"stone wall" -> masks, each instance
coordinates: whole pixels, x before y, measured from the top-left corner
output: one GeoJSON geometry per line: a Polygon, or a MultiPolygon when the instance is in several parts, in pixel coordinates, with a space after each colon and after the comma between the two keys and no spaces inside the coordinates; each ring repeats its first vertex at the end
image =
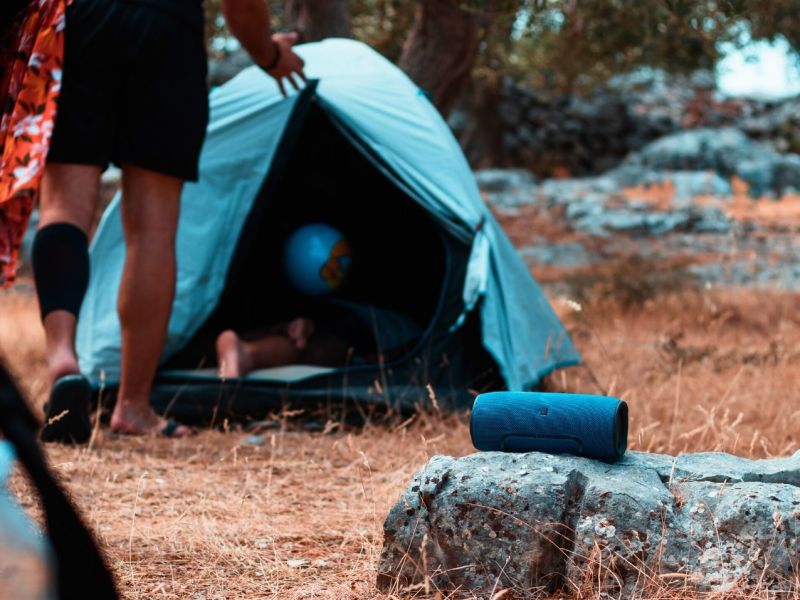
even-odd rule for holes
{"type": "Polygon", "coordinates": [[[773,141],[779,152],[800,152],[800,98],[778,102],[723,99],[715,92],[708,76],[691,78],[671,77],[656,74],[646,79],[620,78],[586,96],[556,94],[534,89],[508,78],[503,78],[494,120],[489,120],[476,113],[477,109],[464,105],[451,116],[450,123],[474,166],[516,167],[527,169],[540,176],[580,176],[596,174],[614,167],[630,153],[663,136],[683,129],[737,127],[752,139],[773,141]],[[492,131],[475,132],[473,124],[490,122],[492,131]],[[500,143],[484,143],[489,133],[500,143]]]}

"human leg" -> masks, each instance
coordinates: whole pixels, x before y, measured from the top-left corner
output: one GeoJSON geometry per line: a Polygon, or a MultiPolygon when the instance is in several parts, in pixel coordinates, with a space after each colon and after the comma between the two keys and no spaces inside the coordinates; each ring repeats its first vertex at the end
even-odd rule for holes
{"type": "Polygon", "coordinates": [[[46,354],[50,383],[65,375],[79,373],[75,349],[75,331],[80,303],[88,285],[88,242],[87,233],[91,225],[99,193],[100,167],[91,165],[63,164],[47,164],[41,190],[39,230],[34,242],[33,255],[33,266],[46,337],[46,354]]]}
{"type": "Polygon", "coordinates": [[[79,375],[79,368],[75,348],[75,330],[82,300],[88,286],[89,266],[87,234],[95,208],[99,186],[100,167],[75,164],[48,164],[43,178],[40,205],[40,227],[35,239],[32,253],[34,274],[46,338],[46,354],[51,390],[47,405],[45,425],[41,433],[42,440],[83,443],[89,439],[91,432],[89,409],[91,389],[87,380],[79,375]]]}
{"type": "Polygon", "coordinates": [[[231,330],[224,331],[217,338],[216,347],[220,376],[226,378],[240,377],[256,369],[282,366],[301,362],[308,364],[327,366],[340,366],[346,363],[350,355],[350,347],[345,341],[334,335],[326,332],[316,332],[312,320],[305,318],[298,318],[285,325],[277,327],[273,333],[251,340],[243,339],[231,330]]]}
{"type": "MultiPolygon", "coordinates": [[[[117,401],[111,420],[111,429],[119,432],[136,434],[161,432],[168,422],[155,413],[150,406],[150,391],[166,337],[167,327],[174,295],[176,271],[175,256],[175,244],[182,180],[125,163],[123,170],[122,220],[126,246],[126,258],[119,292],[118,307],[122,335],[121,356],[121,375],[117,401]]],[[[188,428],[180,427],[171,435],[180,437],[191,432],[188,428]]]]}
{"type": "Polygon", "coordinates": [[[124,92],[120,98],[119,131],[112,154],[114,162],[123,168],[122,218],[126,242],[126,258],[118,303],[122,334],[121,355],[121,376],[117,403],[111,421],[112,430],[133,434],[163,432],[177,437],[189,434],[189,428],[165,429],[167,421],[154,413],[149,404],[151,387],[166,337],[167,327],[175,290],[175,243],[181,187],[184,181],[197,179],[199,155],[207,122],[206,62],[200,5],[183,16],[141,3],[113,3],[126,13],[125,42],[127,46],[124,92]]]}
{"type": "Polygon", "coordinates": [[[338,367],[346,365],[351,356],[351,347],[347,342],[335,335],[324,331],[315,334],[309,341],[299,360],[306,364],[333,367],[338,367]]]}
{"type": "Polygon", "coordinates": [[[42,441],[86,442],[91,434],[89,411],[91,389],[88,380],[80,375],[75,350],[76,323],[89,280],[88,234],[97,204],[100,174],[108,163],[115,130],[114,95],[117,90],[114,49],[105,42],[115,37],[108,26],[96,27],[105,15],[94,9],[93,2],[86,0],[69,6],[66,14],[64,62],[57,116],[49,147],[40,196],[40,226],[32,250],[34,274],[46,336],[46,349],[51,389],[45,412],[46,422],[41,434],[42,441]]]}
{"type": "Polygon", "coordinates": [[[216,347],[220,376],[224,378],[233,378],[243,376],[255,369],[281,366],[295,363],[301,354],[295,343],[285,335],[278,333],[274,333],[252,340],[244,340],[231,330],[226,330],[219,335],[216,342],[216,347]]]}

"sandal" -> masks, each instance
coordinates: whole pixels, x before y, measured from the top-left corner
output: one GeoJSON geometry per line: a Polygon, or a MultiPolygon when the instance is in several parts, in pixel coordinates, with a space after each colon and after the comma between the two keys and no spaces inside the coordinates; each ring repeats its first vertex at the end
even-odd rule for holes
{"type": "Polygon", "coordinates": [[[40,439],[44,442],[57,442],[69,444],[82,444],[88,442],[91,436],[90,405],[92,389],[87,378],[79,374],[62,376],[53,384],[48,401],[44,404],[45,416],[45,422],[40,434],[40,439]]]}

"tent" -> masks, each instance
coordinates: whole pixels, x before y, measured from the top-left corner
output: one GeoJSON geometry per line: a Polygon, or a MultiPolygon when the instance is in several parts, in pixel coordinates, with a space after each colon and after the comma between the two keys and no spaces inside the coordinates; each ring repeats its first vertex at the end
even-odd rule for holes
{"type": "MultiPolygon", "coordinates": [[[[536,386],[542,377],[557,368],[578,364],[579,357],[557,316],[480,196],[474,177],[448,126],[426,96],[398,68],[364,44],[352,40],[332,39],[296,47],[311,82],[300,92],[283,99],[274,81],[257,68],[249,68],[210,94],[211,117],[200,161],[200,181],[184,186],[177,244],[178,270],[176,294],[160,369],[153,394],[154,405],[184,419],[215,414],[259,416],[288,401],[362,401],[408,407],[427,400],[429,383],[441,406],[468,407],[475,391],[497,386],[519,391],[536,386]],[[347,301],[400,313],[418,325],[418,334],[401,352],[376,353],[377,360],[354,359],[343,369],[304,365],[257,371],[245,377],[222,382],[214,373],[213,339],[221,330],[258,331],[302,301],[285,282],[279,259],[287,233],[300,224],[317,221],[333,224],[344,232],[353,247],[353,272],[339,295],[347,301]]],[[[77,344],[81,367],[97,388],[112,389],[118,377],[120,334],[115,306],[124,256],[118,197],[103,216],[91,247],[91,282],[80,316],[77,344]]]]}

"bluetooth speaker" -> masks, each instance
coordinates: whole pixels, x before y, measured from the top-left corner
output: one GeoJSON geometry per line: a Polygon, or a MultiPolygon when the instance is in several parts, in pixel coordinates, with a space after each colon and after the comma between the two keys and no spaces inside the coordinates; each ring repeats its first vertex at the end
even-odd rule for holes
{"type": "Polygon", "coordinates": [[[482,451],[526,452],[535,451],[557,454],[565,453],[605,460],[619,460],[627,450],[628,408],[625,402],[612,397],[577,394],[530,392],[492,392],[479,395],[474,402],[470,424],[470,430],[473,446],[482,451]]]}

